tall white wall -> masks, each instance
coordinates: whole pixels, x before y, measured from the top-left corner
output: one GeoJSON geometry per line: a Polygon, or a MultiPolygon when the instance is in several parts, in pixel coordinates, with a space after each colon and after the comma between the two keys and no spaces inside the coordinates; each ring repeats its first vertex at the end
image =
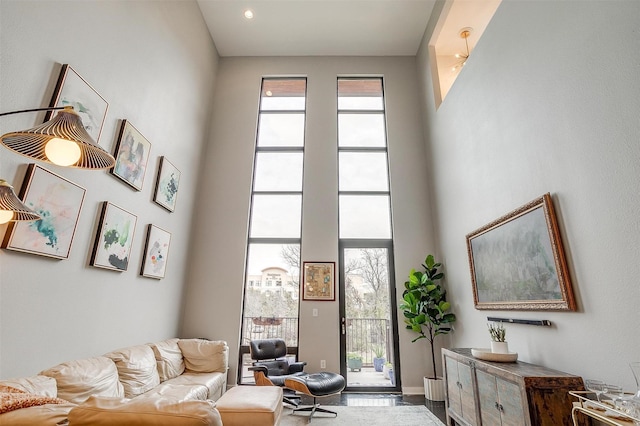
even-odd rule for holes
{"type": "Polygon", "coordinates": [[[637,187],[640,176],[640,68],[638,28],[640,5],[637,1],[577,2],[503,1],[439,110],[434,108],[427,44],[430,34],[427,30],[418,58],[426,134],[438,242],[447,271],[450,295],[458,320],[452,344],[458,347],[488,347],[486,316],[552,320],[552,328],[507,324],[507,337],[511,350],[518,352],[521,360],[634,388],[628,362],[640,360],[640,287],[637,280],[640,273],[640,192],[637,187]],[[547,192],[552,192],[579,308],[577,312],[526,312],[480,311],[474,309],[465,239],[465,235],[547,192]]]}
{"type": "MultiPolygon", "coordinates": [[[[207,165],[202,176],[202,192],[194,226],[201,231],[194,236],[192,266],[187,294],[184,333],[227,340],[230,347],[230,383],[236,380],[244,272],[253,160],[261,80],[263,76],[308,76],[303,205],[302,261],[338,261],[337,197],[337,155],[336,78],[340,75],[382,75],[385,81],[393,220],[394,224],[396,278],[399,298],[405,278],[412,267],[419,267],[427,252],[434,250],[429,204],[425,158],[416,75],[416,65],[414,57],[372,58],[301,57],[297,58],[221,58],[218,72],[211,129],[211,147],[204,160],[207,165]]],[[[338,302],[304,302],[300,305],[299,358],[308,362],[308,371],[319,371],[321,358],[326,360],[328,371],[339,371],[339,327],[338,302]],[[319,310],[318,318],[310,315],[315,307],[319,310]]],[[[421,393],[423,376],[431,369],[426,345],[409,343],[413,337],[401,326],[400,339],[403,386],[421,393]]]]}
{"type": "MultiPolygon", "coordinates": [[[[57,260],[0,249],[0,378],[34,374],[57,363],[82,357],[95,356],[116,348],[172,337],[178,334],[182,309],[183,288],[190,252],[191,215],[197,200],[198,172],[209,125],[210,107],[218,57],[197,4],[183,1],[35,1],[1,0],[0,5],[0,112],[48,106],[62,64],[68,63],[110,103],[100,145],[113,153],[121,120],[126,118],[150,141],[152,148],[143,190],[136,192],[106,171],[75,170],[44,164],[40,165],[86,188],[86,196],[68,260],[57,260]],[[116,272],[88,266],[101,203],[105,199],[135,214],[138,218],[127,272],[116,272]],[[172,238],[166,277],[160,281],[138,276],[148,222],[171,232],[172,238]],[[157,168],[163,154],[183,172],[176,209],[172,214],[152,202],[157,168]]],[[[0,147],[0,177],[10,182],[19,190],[29,159],[0,147]]],[[[31,113],[0,118],[0,134],[31,127],[40,122],[44,114],[31,113]]],[[[0,225],[0,235],[4,235],[7,225],[0,225]]]]}

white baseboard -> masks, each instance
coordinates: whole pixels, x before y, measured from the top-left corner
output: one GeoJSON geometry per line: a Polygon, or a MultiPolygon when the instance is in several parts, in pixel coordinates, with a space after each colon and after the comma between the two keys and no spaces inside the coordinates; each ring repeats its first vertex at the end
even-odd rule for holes
{"type": "Polygon", "coordinates": [[[424,386],[420,387],[402,387],[402,393],[405,395],[424,395],[425,389],[424,391],[424,386]]]}

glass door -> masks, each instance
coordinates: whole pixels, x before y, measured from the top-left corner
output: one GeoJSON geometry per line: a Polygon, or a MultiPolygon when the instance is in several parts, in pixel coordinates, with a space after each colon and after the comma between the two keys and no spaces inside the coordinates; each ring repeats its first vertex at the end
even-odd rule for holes
{"type": "Polygon", "coordinates": [[[397,334],[395,287],[392,273],[393,269],[391,241],[342,241],[340,245],[340,273],[341,351],[342,366],[341,372],[347,381],[347,391],[400,391],[399,366],[396,361],[397,345],[397,334]]]}

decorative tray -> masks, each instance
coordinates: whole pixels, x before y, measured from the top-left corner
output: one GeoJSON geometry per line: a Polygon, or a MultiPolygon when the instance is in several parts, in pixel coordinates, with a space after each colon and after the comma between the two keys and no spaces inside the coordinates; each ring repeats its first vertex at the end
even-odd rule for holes
{"type": "Polygon", "coordinates": [[[471,351],[472,355],[477,358],[488,361],[501,362],[513,362],[517,361],[518,356],[518,352],[500,353],[493,353],[490,349],[486,348],[472,348],[471,351]]]}

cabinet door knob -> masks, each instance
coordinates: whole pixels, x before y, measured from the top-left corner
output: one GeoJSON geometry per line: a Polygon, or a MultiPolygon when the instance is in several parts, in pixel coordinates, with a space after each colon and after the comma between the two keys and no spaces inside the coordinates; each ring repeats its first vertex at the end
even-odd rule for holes
{"type": "Polygon", "coordinates": [[[504,409],[502,405],[500,404],[498,404],[498,407],[499,411],[504,412],[504,409]]]}
{"type": "Polygon", "coordinates": [[[498,402],[496,401],[494,405],[497,410],[500,410],[500,406],[498,402]]]}

